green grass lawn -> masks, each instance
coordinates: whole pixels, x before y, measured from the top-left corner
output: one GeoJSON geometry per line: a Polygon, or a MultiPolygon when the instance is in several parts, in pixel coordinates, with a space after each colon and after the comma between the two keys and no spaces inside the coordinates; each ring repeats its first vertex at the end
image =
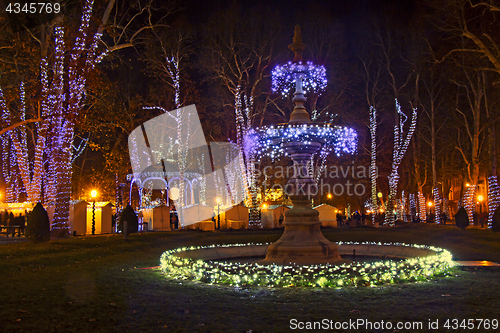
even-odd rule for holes
{"type": "MultiPolygon", "coordinates": [[[[248,332],[289,332],[291,318],[302,322],[323,320],[344,321],[366,319],[374,322],[421,321],[426,332],[429,320],[440,320],[440,332],[446,319],[488,318],[500,320],[500,270],[492,268],[471,269],[455,269],[453,277],[441,278],[422,283],[389,285],[378,287],[351,287],[340,289],[293,288],[281,289],[257,288],[244,289],[227,286],[210,286],[188,281],[174,281],[166,279],[159,270],[142,268],[159,265],[159,256],[166,250],[183,246],[227,243],[270,242],[278,239],[282,231],[252,231],[200,232],[181,232],[151,233],[141,235],[133,235],[125,242],[121,236],[78,237],[41,244],[23,243],[0,245],[0,332],[248,332]]],[[[324,235],[331,240],[354,241],[388,241],[434,245],[450,250],[456,260],[487,260],[500,262],[500,235],[487,230],[472,229],[464,231],[451,227],[419,225],[405,228],[355,229],[324,229],[324,235]]]]}

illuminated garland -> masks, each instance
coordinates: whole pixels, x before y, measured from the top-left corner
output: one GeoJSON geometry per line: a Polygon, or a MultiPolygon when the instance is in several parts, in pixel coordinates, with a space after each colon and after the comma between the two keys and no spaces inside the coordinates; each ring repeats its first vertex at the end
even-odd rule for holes
{"type": "MultiPolygon", "coordinates": [[[[199,200],[201,205],[207,205],[206,198],[206,177],[200,177],[199,188],[200,186],[199,196],[199,200]]],[[[201,173],[201,174],[205,175],[206,173],[205,167],[204,154],[200,154],[202,155],[197,159],[199,169],[201,173]]]]}
{"type": "Polygon", "coordinates": [[[441,222],[441,207],[442,199],[439,193],[439,191],[437,187],[433,189],[433,190],[435,214],[435,222],[436,224],[440,224],[441,222]]]}
{"type": "MultiPolygon", "coordinates": [[[[84,5],[80,26],[74,43],[66,43],[64,30],[62,26],[54,26],[54,52],[50,66],[45,58],[41,60],[40,67],[41,98],[40,111],[43,120],[35,124],[33,134],[34,142],[28,144],[27,139],[26,126],[22,125],[7,133],[11,143],[7,144],[4,135],[2,142],[2,148],[9,146],[10,154],[3,151],[2,160],[8,158],[9,166],[3,165],[3,173],[7,183],[8,191],[7,196],[12,200],[18,200],[23,187],[29,201],[41,201],[43,192],[45,203],[54,203],[54,212],[52,224],[52,229],[66,229],[69,216],[69,202],[71,195],[71,177],[72,171],[71,164],[73,155],[72,151],[74,139],[74,120],[84,105],[86,78],[88,71],[94,67],[96,54],[102,33],[96,33],[92,38],[88,39],[93,5],[93,1],[87,0],[84,5]],[[28,147],[34,147],[34,156],[28,156],[28,147]],[[90,47],[85,44],[92,39],[90,47]],[[12,176],[5,177],[8,172],[12,176]],[[67,48],[72,44],[72,50],[67,48]]],[[[18,108],[21,121],[26,120],[26,102],[24,84],[20,85],[20,103],[18,108]]],[[[7,116],[2,105],[2,119],[7,116]]],[[[77,150],[76,155],[81,151],[77,150]]]]}
{"type": "Polygon", "coordinates": [[[302,62],[294,63],[290,61],[286,64],[276,66],[272,72],[272,92],[280,92],[284,97],[288,96],[295,87],[296,80],[301,77],[302,81],[302,86],[305,91],[319,93],[325,89],[327,85],[326,72],[325,67],[321,65],[315,65],[311,62],[306,62],[306,64],[302,64],[302,62]]]}
{"type": "Polygon", "coordinates": [[[417,207],[415,198],[415,194],[411,193],[409,195],[410,214],[411,218],[411,223],[414,220],[417,214],[417,207]]]}
{"type": "Polygon", "coordinates": [[[304,266],[294,265],[261,265],[254,263],[215,262],[182,258],[177,255],[183,252],[194,250],[224,247],[235,247],[266,244],[243,244],[215,245],[200,247],[180,248],[164,252],[160,259],[160,265],[163,272],[167,277],[178,280],[190,280],[199,281],[209,284],[226,284],[238,286],[293,287],[312,287],[339,288],[345,286],[372,286],[390,283],[424,281],[436,276],[448,276],[453,265],[451,252],[440,248],[420,245],[410,245],[401,243],[347,242],[338,244],[351,244],[410,247],[434,251],[437,254],[424,257],[411,258],[400,261],[391,260],[367,263],[353,262],[349,264],[335,265],[328,264],[304,266]]]}
{"type": "Polygon", "coordinates": [[[402,221],[407,222],[406,217],[405,211],[406,205],[406,201],[405,192],[403,189],[401,196],[401,197],[398,201],[397,210],[396,208],[398,219],[398,220],[402,221]]]}
{"type": "MultiPolygon", "coordinates": [[[[370,106],[370,126],[371,148],[370,176],[371,182],[371,206],[372,204],[371,211],[376,212],[378,208],[377,185],[377,180],[378,174],[376,165],[377,151],[376,139],[377,121],[377,112],[376,107],[370,106]]],[[[372,222],[375,223],[376,215],[374,212],[372,215],[372,222]]]]}
{"type": "Polygon", "coordinates": [[[467,185],[466,188],[463,201],[463,205],[467,212],[469,218],[469,222],[472,224],[474,223],[474,219],[475,205],[476,201],[475,200],[475,194],[477,185],[467,185]]]}
{"type": "Polygon", "coordinates": [[[495,174],[495,176],[492,176],[488,177],[488,211],[489,209],[488,224],[490,228],[493,221],[493,215],[500,204],[500,187],[498,183],[498,178],[495,174]]]}
{"type": "MultiPolygon", "coordinates": [[[[12,162],[10,158],[11,149],[10,148],[10,137],[8,133],[6,133],[1,136],[2,142],[1,141],[2,149],[2,175],[6,185],[5,202],[14,202],[12,187],[12,182],[10,169],[11,169],[12,162]]],[[[3,93],[3,91],[0,87],[0,101],[1,117],[2,123],[6,126],[10,125],[10,112],[6,104],[3,93]]]]}
{"type": "Polygon", "coordinates": [[[345,127],[335,126],[328,124],[303,124],[297,125],[281,124],[276,126],[262,127],[250,130],[247,135],[245,153],[254,154],[259,157],[269,156],[273,161],[287,155],[285,149],[285,144],[292,142],[316,142],[320,143],[325,147],[323,155],[332,151],[338,156],[344,153],[355,153],[357,144],[357,134],[353,129],[345,127]]]}
{"type": "Polygon", "coordinates": [[[394,225],[394,216],[393,212],[394,206],[394,202],[396,198],[399,179],[399,167],[406,152],[417,124],[417,109],[413,108],[410,126],[405,138],[404,131],[404,125],[409,116],[402,112],[401,106],[396,98],[395,103],[396,111],[399,116],[399,124],[396,124],[394,128],[394,138],[393,155],[392,170],[388,180],[389,184],[389,192],[387,206],[388,211],[385,216],[385,224],[394,225]]]}
{"type": "Polygon", "coordinates": [[[418,198],[419,208],[418,215],[421,223],[422,222],[426,222],[426,203],[425,198],[422,192],[419,191],[418,194],[418,198]]]}

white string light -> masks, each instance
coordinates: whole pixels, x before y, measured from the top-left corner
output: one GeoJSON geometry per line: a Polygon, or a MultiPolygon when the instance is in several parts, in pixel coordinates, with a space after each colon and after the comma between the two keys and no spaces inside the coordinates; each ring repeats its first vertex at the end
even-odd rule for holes
{"type": "Polygon", "coordinates": [[[466,187],[464,195],[463,205],[467,212],[469,219],[469,223],[472,224],[474,223],[474,219],[475,205],[476,203],[475,198],[475,194],[477,186],[478,185],[473,185],[468,184],[466,187]]]}
{"type": "Polygon", "coordinates": [[[307,62],[304,65],[301,61],[296,63],[290,61],[286,64],[276,66],[272,72],[272,92],[279,92],[284,96],[288,96],[295,87],[296,80],[300,77],[303,80],[302,87],[305,91],[319,93],[325,89],[327,84],[326,73],[325,67],[321,65],[315,65],[311,62],[307,62]]]}
{"type": "Polygon", "coordinates": [[[426,201],[424,196],[422,192],[419,191],[418,194],[419,211],[418,214],[420,221],[421,222],[426,222],[426,201]]]}
{"type": "Polygon", "coordinates": [[[496,176],[492,176],[488,177],[488,211],[489,209],[488,224],[490,228],[492,226],[491,225],[493,221],[493,216],[497,208],[499,207],[500,203],[500,187],[498,183],[498,177],[495,175],[496,176]]]}
{"type": "Polygon", "coordinates": [[[376,163],[377,155],[376,135],[377,125],[377,112],[376,107],[370,106],[370,127],[371,149],[370,173],[371,185],[371,202],[372,218],[372,222],[375,223],[376,217],[375,213],[378,209],[377,185],[377,181],[378,175],[376,163]]]}
{"type": "Polygon", "coordinates": [[[352,242],[339,242],[339,245],[360,245],[406,247],[429,250],[435,252],[435,254],[423,257],[411,258],[399,261],[389,260],[363,263],[355,261],[349,264],[335,265],[329,264],[307,265],[296,265],[292,264],[284,265],[260,265],[256,263],[240,263],[232,262],[195,260],[179,255],[190,251],[219,248],[257,246],[263,246],[269,244],[237,244],[184,247],[164,252],[160,259],[160,265],[163,272],[169,278],[181,280],[187,279],[204,282],[208,284],[228,284],[238,286],[293,287],[313,287],[336,288],[347,286],[370,286],[401,282],[413,282],[425,280],[435,276],[448,276],[454,266],[450,252],[440,248],[422,245],[412,245],[400,243],[352,242]]]}
{"type": "Polygon", "coordinates": [[[411,223],[415,219],[418,213],[417,211],[417,207],[416,202],[415,195],[414,193],[410,193],[409,196],[410,213],[411,219],[411,223]]]}
{"type": "Polygon", "coordinates": [[[417,109],[413,107],[411,123],[405,138],[404,133],[404,125],[408,117],[401,111],[401,106],[396,98],[395,103],[396,110],[399,116],[399,124],[396,124],[394,128],[394,135],[393,158],[391,173],[389,177],[389,193],[387,206],[388,210],[385,216],[385,224],[394,225],[394,216],[393,212],[394,206],[394,200],[396,199],[398,183],[400,178],[398,169],[406,152],[417,124],[417,109]]]}
{"type": "Polygon", "coordinates": [[[435,223],[440,224],[441,222],[441,207],[442,199],[439,193],[439,191],[437,187],[433,189],[434,202],[435,222],[435,223]]]}

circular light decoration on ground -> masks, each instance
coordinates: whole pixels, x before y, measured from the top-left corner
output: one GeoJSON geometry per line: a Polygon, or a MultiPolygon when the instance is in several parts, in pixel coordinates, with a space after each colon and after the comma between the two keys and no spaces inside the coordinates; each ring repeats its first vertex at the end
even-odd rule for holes
{"type": "Polygon", "coordinates": [[[357,134],[353,129],[339,126],[333,126],[327,123],[312,123],[295,125],[287,124],[282,124],[274,126],[266,126],[255,129],[251,129],[246,135],[245,140],[246,144],[245,149],[245,153],[260,157],[269,156],[274,160],[286,155],[284,143],[295,142],[317,142],[322,144],[320,155],[326,156],[333,151],[338,157],[344,153],[351,154],[355,153],[357,144],[357,134]]]}
{"type": "Polygon", "coordinates": [[[411,245],[400,243],[374,243],[370,242],[354,243],[339,242],[340,245],[371,245],[409,247],[434,251],[435,255],[405,259],[401,261],[388,260],[364,263],[354,262],[349,264],[335,265],[326,264],[305,266],[293,265],[260,265],[256,263],[243,263],[196,260],[179,256],[189,251],[227,247],[233,247],[259,245],[263,246],[267,244],[243,244],[215,245],[203,247],[178,248],[163,253],[160,260],[163,273],[170,278],[180,280],[190,280],[199,281],[209,284],[225,284],[237,286],[290,287],[312,287],[339,288],[345,286],[373,286],[391,283],[426,281],[433,277],[450,275],[451,269],[454,265],[451,253],[441,248],[418,245],[411,245]]]}
{"type": "Polygon", "coordinates": [[[290,61],[286,64],[276,66],[272,72],[272,92],[281,92],[282,95],[286,97],[294,89],[297,78],[302,78],[302,86],[305,91],[319,93],[325,89],[327,84],[326,71],[325,67],[321,65],[315,65],[311,62],[307,62],[304,64],[301,62],[295,63],[290,61]]]}

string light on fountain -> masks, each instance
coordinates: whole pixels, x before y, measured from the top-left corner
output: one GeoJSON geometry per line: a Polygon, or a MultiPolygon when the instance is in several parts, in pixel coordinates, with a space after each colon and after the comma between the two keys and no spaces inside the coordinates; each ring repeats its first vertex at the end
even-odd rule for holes
{"type": "Polygon", "coordinates": [[[321,154],[326,155],[333,151],[338,156],[345,154],[352,154],[356,152],[357,142],[357,134],[353,129],[339,126],[333,126],[329,124],[310,124],[288,125],[266,126],[250,130],[247,134],[247,140],[246,153],[253,153],[261,158],[265,156],[270,157],[273,161],[287,155],[284,144],[297,141],[304,142],[321,142],[323,149],[321,154]]]}
{"type": "Polygon", "coordinates": [[[297,64],[290,61],[286,64],[276,66],[272,72],[272,90],[274,93],[281,92],[282,95],[286,97],[292,92],[298,79],[302,79],[302,88],[307,92],[321,93],[327,87],[326,68],[322,65],[316,65],[309,61],[304,64],[300,60],[297,64]]]}
{"type": "Polygon", "coordinates": [[[391,260],[372,262],[353,262],[349,264],[334,265],[330,264],[300,265],[291,264],[285,265],[260,265],[256,263],[246,263],[194,260],[182,255],[196,250],[232,247],[241,247],[266,244],[221,244],[202,247],[178,248],[163,253],[160,260],[160,266],[166,277],[178,280],[191,280],[203,282],[209,284],[227,284],[237,286],[294,287],[306,287],[339,288],[346,286],[374,286],[392,283],[405,282],[427,281],[436,276],[451,276],[453,265],[451,252],[440,248],[423,245],[414,245],[399,243],[352,242],[339,242],[340,245],[394,246],[430,250],[436,254],[423,257],[410,258],[400,261],[391,260]]]}
{"type": "Polygon", "coordinates": [[[324,66],[320,65],[316,65],[309,61],[304,63],[302,54],[306,46],[303,42],[299,25],[295,26],[293,42],[288,48],[294,52],[294,59],[286,64],[276,66],[272,72],[272,91],[276,93],[280,92],[285,97],[289,95],[296,88],[300,86],[299,91],[312,92],[320,94],[327,86],[326,70],[324,66]]]}

